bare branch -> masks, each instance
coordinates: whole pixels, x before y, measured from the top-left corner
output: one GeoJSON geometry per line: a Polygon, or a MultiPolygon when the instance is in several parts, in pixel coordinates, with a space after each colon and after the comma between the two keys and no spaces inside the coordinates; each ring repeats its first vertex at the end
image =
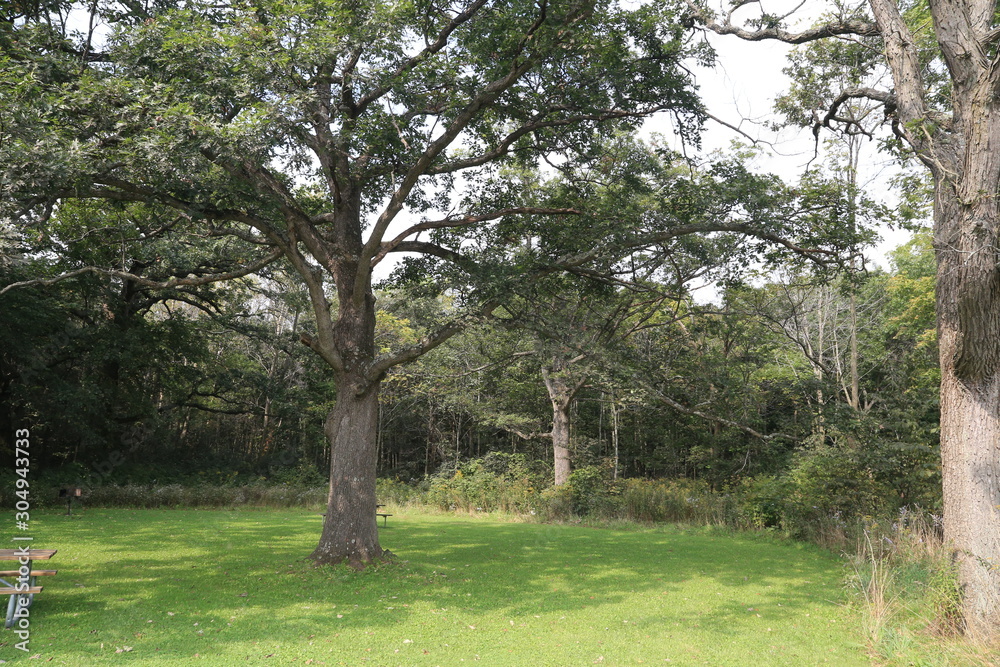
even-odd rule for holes
{"type": "Polygon", "coordinates": [[[740,423],[695,409],[687,407],[662,393],[650,387],[656,398],[670,407],[679,412],[709,421],[740,430],[754,437],[765,440],[780,439],[794,441],[799,440],[794,436],[782,433],[764,434],[750,427],[740,423]]]}
{"type": "MultiPolygon", "coordinates": [[[[826,38],[842,35],[876,36],[880,34],[879,27],[874,23],[858,19],[851,19],[829,22],[798,32],[789,32],[780,27],[770,27],[754,30],[748,30],[732,24],[732,10],[720,24],[712,13],[697,5],[691,0],[684,0],[692,17],[703,24],[706,28],[720,35],[733,35],[748,41],[774,40],[792,44],[802,44],[826,38]]],[[[744,1],[737,4],[734,10],[752,2],[744,1]]]]}
{"type": "Polygon", "coordinates": [[[433,243],[417,241],[402,241],[391,252],[412,252],[430,255],[444,259],[453,263],[460,267],[471,270],[477,266],[473,260],[455,251],[433,243]]]}
{"type": "MultiPolygon", "coordinates": [[[[924,119],[927,113],[927,109],[920,57],[917,51],[916,43],[895,2],[887,0],[869,0],[880,30],[885,47],[885,53],[895,84],[895,94],[899,117],[904,127],[911,122],[924,119]]],[[[906,138],[913,146],[917,147],[923,144],[923,139],[908,132],[906,138]]]]}
{"type": "Polygon", "coordinates": [[[884,107],[886,119],[892,116],[896,113],[896,99],[894,94],[889,92],[867,87],[845,89],[832,101],[823,119],[816,122],[813,128],[813,134],[818,138],[819,132],[822,127],[830,128],[833,122],[841,123],[848,127],[849,132],[851,128],[855,128],[871,139],[871,134],[854,118],[838,116],[841,106],[851,99],[867,99],[881,103],[884,107]]]}
{"type": "Polygon", "coordinates": [[[552,431],[542,432],[537,431],[533,432],[524,432],[509,426],[499,425],[499,428],[507,432],[511,433],[524,440],[530,440],[538,438],[543,438],[552,439],[552,431]]]}
{"type": "Polygon", "coordinates": [[[706,117],[711,120],[739,134],[748,140],[754,145],[762,144],[773,147],[772,143],[753,137],[739,127],[729,123],[709,113],[704,112],[706,117]]]}
{"type": "Polygon", "coordinates": [[[284,253],[279,249],[271,252],[249,265],[234,271],[223,273],[206,275],[188,278],[174,278],[161,282],[123,271],[93,267],[85,267],[47,279],[36,279],[11,283],[0,290],[1,295],[13,289],[28,286],[49,286],[67,279],[90,273],[100,275],[109,276],[131,281],[146,287],[158,289],[169,289],[181,286],[194,286],[230,280],[252,274],[278,259],[284,253]]]}
{"type": "Polygon", "coordinates": [[[321,270],[309,264],[296,245],[292,244],[284,250],[286,255],[305,283],[316,318],[318,340],[305,336],[300,341],[312,349],[336,371],[343,371],[344,363],[336,345],[331,306],[326,297],[321,270]]]}

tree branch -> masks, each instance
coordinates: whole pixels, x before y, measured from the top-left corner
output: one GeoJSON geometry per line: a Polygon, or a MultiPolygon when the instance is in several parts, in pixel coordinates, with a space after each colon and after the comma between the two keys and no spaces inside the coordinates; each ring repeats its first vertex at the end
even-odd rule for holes
{"type": "MultiPolygon", "coordinates": [[[[916,149],[923,159],[921,147],[925,145],[924,139],[907,129],[910,123],[923,120],[928,115],[922,73],[922,67],[914,38],[900,13],[895,0],[870,0],[870,4],[881,34],[885,48],[885,54],[895,86],[895,98],[903,136],[916,149]]],[[[937,172],[937,165],[927,165],[937,172]]]]}
{"type": "Polygon", "coordinates": [[[425,47],[421,52],[409,59],[397,68],[388,78],[388,82],[378,87],[367,94],[358,102],[354,110],[356,114],[363,113],[368,106],[391,90],[398,78],[414,68],[429,57],[439,52],[448,45],[450,37],[455,30],[468,21],[486,4],[487,0],[476,0],[464,11],[456,16],[439,32],[436,40],[431,44],[425,47]]]}
{"type": "Polygon", "coordinates": [[[555,209],[532,207],[516,207],[501,209],[484,215],[472,215],[461,217],[451,217],[436,221],[426,221],[413,225],[399,234],[392,240],[382,244],[382,248],[372,260],[372,266],[376,265],[389,253],[393,252],[410,235],[429,230],[459,227],[497,219],[509,215],[529,214],[536,215],[580,214],[579,210],[568,208],[555,209]]]}
{"type": "Polygon", "coordinates": [[[464,269],[471,271],[475,269],[478,265],[471,259],[457,252],[436,244],[428,242],[414,241],[402,241],[391,252],[414,252],[434,256],[451,262],[464,269]]]}
{"type": "Polygon", "coordinates": [[[131,281],[146,287],[158,289],[169,289],[181,286],[195,286],[239,278],[257,272],[283,255],[280,249],[271,252],[246,267],[230,272],[200,276],[189,278],[172,278],[164,282],[160,282],[124,271],[94,267],[85,267],[47,279],[36,279],[11,283],[0,290],[1,295],[13,289],[28,286],[49,286],[67,279],[90,273],[100,275],[109,276],[131,281]]]}
{"type": "Polygon", "coordinates": [[[799,439],[794,436],[781,433],[764,434],[750,427],[728,419],[706,413],[697,409],[689,408],[665,395],[659,391],[649,387],[654,394],[656,398],[675,410],[684,414],[698,417],[702,419],[740,430],[754,437],[765,440],[784,439],[782,440],[796,441],[799,439]]]}
{"type": "MultiPolygon", "coordinates": [[[[759,230],[746,223],[693,223],[678,226],[666,231],[649,233],[628,241],[618,249],[623,250],[645,247],[683,236],[697,233],[726,232],[737,233],[773,242],[823,266],[829,262],[821,257],[836,258],[836,251],[819,248],[804,248],[776,234],[759,230]]],[[[594,248],[587,251],[558,259],[554,264],[564,270],[574,268],[594,259],[606,251],[606,248],[594,248]]]]}
{"type": "MultiPolygon", "coordinates": [[[[363,299],[371,275],[371,261],[380,249],[384,235],[389,225],[402,208],[406,199],[421,176],[426,174],[434,161],[466,128],[478,115],[483,108],[496,101],[500,95],[534,67],[539,56],[529,56],[519,60],[529,40],[521,42],[521,48],[515,56],[511,67],[507,74],[486,84],[450,123],[440,137],[429,143],[421,155],[407,171],[401,184],[392,195],[389,202],[376,222],[361,254],[355,284],[354,296],[358,300],[363,299]]],[[[544,22],[545,6],[543,2],[539,18],[525,34],[529,39],[544,22]]]]}
{"type": "Polygon", "coordinates": [[[643,117],[671,107],[667,103],[637,111],[613,110],[601,110],[594,113],[576,115],[555,120],[543,121],[541,119],[556,111],[568,111],[568,107],[554,106],[537,113],[529,121],[510,133],[499,142],[494,149],[476,156],[447,163],[428,169],[427,174],[434,175],[452,173],[465,169],[484,165],[508,154],[512,145],[520,138],[538,130],[569,126],[587,121],[600,122],[619,119],[643,117]]]}
{"type": "Polygon", "coordinates": [[[833,100],[823,119],[815,124],[813,130],[814,136],[818,137],[821,127],[830,128],[833,122],[839,122],[849,126],[854,126],[860,129],[866,136],[871,137],[871,133],[866,130],[855,120],[838,116],[840,107],[850,99],[867,99],[879,102],[884,105],[886,118],[894,115],[896,108],[895,94],[888,92],[866,87],[845,89],[833,100]]]}
{"type": "Polygon", "coordinates": [[[410,362],[415,360],[427,352],[437,347],[472,324],[483,320],[491,316],[493,311],[499,306],[499,302],[491,301],[486,304],[475,313],[459,317],[436,331],[426,336],[417,343],[406,347],[394,353],[377,358],[370,367],[367,374],[370,381],[376,381],[394,366],[410,362]]]}
{"type": "Polygon", "coordinates": [[[732,24],[732,15],[735,10],[751,2],[741,1],[727,15],[723,22],[719,23],[713,14],[706,9],[697,5],[693,0],[684,0],[690,12],[690,16],[700,22],[708,29],[720,35],[733,35],[748,41],[774,40],[796,45],[841,35],[876,36],[880,34],[878,25],[872,22],[856,19],[828,22],[800,32],[789,32],[778,26],[764,28],[756,30],[748,30],[732,24]]]}

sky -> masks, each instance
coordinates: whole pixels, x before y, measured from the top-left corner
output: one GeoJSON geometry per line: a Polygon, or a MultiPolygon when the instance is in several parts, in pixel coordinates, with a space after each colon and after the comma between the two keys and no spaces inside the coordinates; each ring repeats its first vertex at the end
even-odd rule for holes
{"type": "MultiPolygon", "coordinates": [[[[707,37],[717,52],[717,65],[713,68],[694,67],[701,96],[711,114],[751,136],[766,142],[762,147],[767,155],[760,162],[761,169],[777,174],[787,181],[796,181],[815,154],[816,143],[810,129],[787,128],[777,135],[763,126],[761,122],[771,117],[775,99],[789,88],[789,80],[782,72],[792,46],[775,41],[747,42],[736,37],[711,34],[707,37]]],[[[886,178],[897,171],[888,156],[879,154],[874,144],[866,151],[871,160],[859,180],[869,185],[869,195],[876,191],[887,192],[886,178]]],[[[703,136],[703,152],[726,151],[734,140],[749,142],[731,129],[710,120],[703,136]]],[[[910,232],[882,229],[883,241],[866,254],[879,266],[888,268],[887,252],[911,239],[910,232]]],[[[667,128],[660,129],[655,120],[647,126],[647,130],[669,132],[667,128]]]]}

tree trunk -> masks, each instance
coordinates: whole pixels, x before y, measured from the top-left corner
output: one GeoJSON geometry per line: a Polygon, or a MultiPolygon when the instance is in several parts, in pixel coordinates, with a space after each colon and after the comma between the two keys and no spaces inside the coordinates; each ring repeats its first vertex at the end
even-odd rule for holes
{"type": "Polygon", "coordinates": [[[573,363],[555,357],[548,368],[543,367],[541,371],[553,410],[553,423],[551,433],[554,457],[554,484],[558,486],[568,482],[571,470],[570,446],[571,424],[570,410],[576,396],[585,383],[585,379],[574,382],[565,368],[573,363]]]}
{"type": "Polygon", "coordinates": [[[325,433],[331,447],[329,492],[326,516],[319,544],[310,557],[318,564],[348,563],[356,568],[381,558],[386,553],[379,545],[376,518],[376,470],[378,407],[378,383],[372,383],[367,392],[356,395],[356,383],[346,377],[338,379],[337,400],[325,423],[325,433]]]}
{"type": "Polygon", "coordinates": [[[900,128],[920,159],[932,171],[935,187],[934,235],[937,264],[936,294],[941,380],[941,445],[945,536],[958,558],[966,630],[973,635],[989,635],[1000,631],[1000,424],[1000,275],[998,268],[1000,145],[1000,71],[986,49],[993,46],[992,27],[996,4],[986,0],[933,0],[929,2],[936,38],[951,78],[952,117],[930,115],[915,43],[895,1],[869,0],[884,42],[895,85],[895,106],[900,128]]]}
{"type": "Polygon", "coordinates": [[[552,399],[553,411],[553,418],[552,435],[554,458],[554,485],[561,485],[568,482],[571,470],[570,457],[570,417],[569,410],[570,402],[563,399],[552,399]]]}
{"type": "Polygon", "coordinates": [[[617,481],[619,472],[619,428],[618,409],[616,396],[612,393],[611,411],[612,415],[612,437],[614,456],[614,468],[613,479],[617,481]]]}
{"type": "MultiPolygon", "coordinates": [[[[1000,69],[997,65],[996,4],[995,0],[928,0],[935,37],[949,74],[951,114],[933,110],[925,83],[923,54],[903,15],[903,3],[896,0],[868,0],[882,41],[893,84],[892,96],[876,98],[886,103],[886,116],[892,118],[894,132],[905,140],[933,175],[935,190],[934,232],[937,263],[937,313],[941,374],[941,442],[945,535],[959,560],[966,626],[971,635],[988,635],[1000,632],[1000,266],[1000,94],[1000,69]]],[[[831,37],[831,29],[846,28],[843,32],[861,34],[843,24],[793,37],[771,29],[735,32],[746,39],[772,38],[798,43],[831,37]]],[[[705,23],[718,33],[729,32],[730,24],[721,26],[712,20],[705,23]]]]}
{"type": "Polygon", "coordinates": [[[359,198],[355,191],[353,202],[339,213],[333,227],[341,236],[341,245],[351,251],[346,256],[330,260],[328,268],[337,289],[337,317],[331,318],[330,307],[323,285],[300,260],[299,272],[307,279],[311,301],[316,314],[318,339],[306,342],[334,369],[337,388],[336,404],[326,420],[325,434],[330,447],[330,475],[327,511],[319,544],[310,557],[318,564],[347,563],[357,568],[380,559],[386,554],[379,544],[376,519],[376,489],[380,374],[372,372],[375,350],[376,307],[370,281],[357,281],[364,272],[357,260],[362,248],[359,198]]]}
{"type": "Polygon", "coordinates": [[[963,610],[968,633],[987,636],[1000,630],[1000,371],[995,347],[1000,338],[999,310],[995,302],[1000,290],[996,260],[996,215],[992,220],[974,219],[976,206],[962,205],[939,186],[935,243],[938,262],[937,295],[941,380],[941,444],[945,539],[955,550],[963,593],[963,610]]]}
{"type": "Polygon", "coordinates": [[[970,383],[959,380],[951,369],[945,370],[942,362],[943,375],[941,389],[941,444],[945,534],[946,541],[955,548],[959,566],[959,575],[964,597],[963,603],[965,620],[971,633],[988,635],[997,631],[997,620],[1000,616],[1000,482],[996,473],[1000,470],[1000,424],[997,407],[1000,402],[1000,381],[994,378],[987,382],[970,383]]]}

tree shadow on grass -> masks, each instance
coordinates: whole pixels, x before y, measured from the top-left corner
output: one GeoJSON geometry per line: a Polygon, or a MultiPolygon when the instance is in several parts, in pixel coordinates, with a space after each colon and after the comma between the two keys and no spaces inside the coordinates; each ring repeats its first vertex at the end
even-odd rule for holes
{"type": "Polygon", "coordinates": [[[376,637],[417,622],[447,636],[458,627],[474,627],[476,618],[509,619],[510,625],[536,618],[628,616],[634,632],[656,633],[671,625],[695,625],[720,640],[745,632],[747,619],[760,618],[775,626],[800,621],[805,609],[831,608],[839,597],[837,562],[814,548],[695,529],[628,532],[559,525],[498,523],[474,519],[421,515],[399,515],[382,533],[383,545],[400,555],[397,563],[356,572],[345,567],[314,568],[305,558],[320,535],[321,518],[306,511],[90,510],[83,518],[44,517],[41,524],[47,548],[58,548],[59,575],[42,595],[38,623],[53,626],[81,657],[105,642],[156,644],[159,655],[189,656],[201,646],[206,653],[252,642],[255,637],[302,641],[313,636],[376,637]],[[633,604],[637,596],[657,601],[640,609],[633,604]]]}

